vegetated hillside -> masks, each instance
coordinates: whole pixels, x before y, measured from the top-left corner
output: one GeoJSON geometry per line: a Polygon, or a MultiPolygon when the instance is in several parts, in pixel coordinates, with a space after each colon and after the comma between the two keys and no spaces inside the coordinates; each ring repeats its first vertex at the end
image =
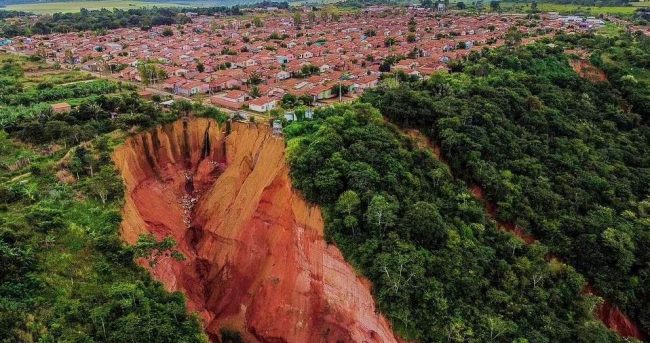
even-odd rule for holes
{"type": "Polygon", "coordinates": [[[366,103],[321,109],[316,112],[314,121],[294,122],[286,127],[287,151],[293,183],[309,200],[323,206],[327,237],[335,242],[348,260],[373,282],[373,290],[380,309],[392,322],[396,331],[405,338],[421,341],[492,341],[571,342],[618,341],[618,337],[592,316],[597,299],[582,293],[586,281],[569,266],[557,261],[546,262],[548,248],[541,244],[526,245],[521,239],[498,230],[493,222],[487,219],[481,204],[472,197],[464,183],[454,179],[447,168],[428,151],[416,148],[413,142],[383,120],[379,112],[366,103]]]}
{"type": "Polygon", "coordinates": [[[231,7],[200,7],[196,8],[178,7],[158,8],[160,7],[129,9],[125,10],[117,9],[110,10],[106,9],[98,10],[91,10],[83,9],[79,12],[65,13],[56,13],[52,15],[41,16],[35,21],[8,22],[6,21],[0,22],[0,31],[2,35],[11,37],[20,35],[45,34],[57,32],[63,32],[97,30],[97,31],[127,27],[139,27],[146,29],[154,26],[184,24],[192,20],[183,13],[190,12],[208,15],[219,13],[231,15],[241,15],[241,10],[236,6],[231,7]]]}
{"type": "Polygon", "coordinates": [[[153,275],[171,289],[186,293],[189,309],[200,313],[206,330],[216,343],[225,336],[238,336],[245,342],[367,342],[388,343],[397,341],[388,323],[376,310],[368,285],[345,261],[336,247],[327,244],[323,238],[323,222],[319,207],[308,205],[292,187],[284,155],[285,147],[283,137],[273,134],[269,126],[234,122],[230,125],[219,125],[214,121],[199,118],[168,124],[130,138],[112,155],[127,185],[123,215],[122,237],[134,245],[143,234],[152,234],[158,241],[170,236],[178,242],[178,250],[185,258],[179,261],[170,256],[162,256],[150,268],[153,275]]]}
{"type": "Polygon", "coordinates": [[[518,48],[504,48],[471,55],[468,62],[456,66],[457,73],[436,76],[425,82],[403,83],[399,86],[387,84],[365,95],[364,100],[376,105],[386,117],[402,126],[420,128],[441,146],[454,174],[485,189],[488,200],[496,204],[498,217],[522,227],[549,247],[552,254],[566,260],[589,279],[597,292],[620,307],[638,323],[645,332],[650,331],[650,204],[650,96],[647,70],[650,47],[647,37],[625,36],[614,39],[600,37],[560,36],[557,40],[518,48]],[[570,67],[562,46],[595,49],[590,59],[608,75],[608,82],[594,83],[579,76],[570,67]]]}
{"type": "MultiPolygon", "coordinates": [[[[0,342],[58,341],[112,341],[203,342],[207,341],[197,317],[188,314],[182,294],[168,292],[150,278],[146,271],[134,263],[134,258],[170,252],[174,241],[158,242],[142,239],[133,247],[124,246],[119,235],[120,215],[123,185],[110,159],[111,150],[120,140],[120,136],[108,133],[117,129],[128,130],[176,119],[181,112],[165,113],[155,105],[144,102],[131,93],[89,97],[78,99],[82,104],[68,113],[56,114],[48,109],[34,109],[34,115],[14,117],[0,131],[0,294],[0,342]],[[110,119],[115,112],[120,118],[110,119]]],[[[21,75],[24,69],[46,71],[47,66],[25,59],[1,55],[2,99],[9,93],[32,92],[40,83],[33,84],[36,75],[21,75]]],[[[67,82],[60,74],[42,73],[37,78],[67,82]]],[[[59,85],[49,83],[45,88],[59,89],[59,85]]],[[[0,118],[7,119],[3,111],[0,118]]],[[[26,106],[33,110],[35,104],[26,106]]]]}

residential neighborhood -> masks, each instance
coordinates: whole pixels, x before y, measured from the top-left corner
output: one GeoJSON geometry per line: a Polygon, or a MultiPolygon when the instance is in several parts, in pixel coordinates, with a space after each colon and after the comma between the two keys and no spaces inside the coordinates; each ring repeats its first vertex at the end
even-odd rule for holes
{"type": "Polygon", "coordinates": [[[581,21],[576,16],[564,17],[551,13],[531,18],[525,15],[501,14],[470,15],[466,13],[438,12],[423,8],[397,8],[377,6],[366,8],[363,12],[333,16],[315,12],[310,8],[294,13],[272,9],[244,17],[219,17],[192,15],[190,23],[180,26],[160,26],[145,30],[134,28],[115,29],[102,34],[91,32],[60,33],[28,37],[18,37],[1,48],[8,51],[40,55],[55,63],[92,72],[103,73],[125,81],[139,82],[179,96],[200,98],[216,106],[233,110],[245,108],[257,112],[269,112],[286,96],[293,97],[303,104],[317,105],[330,99],[343,100],[353,99],[366,89],[375,86],[384,72],[400,72],[412,77],[425,78],[435,73],[448,71],[450,61],[468,56],[473,51],[506,44],[507,32],[513,28],[524,34],[527,40],[561,31],[570,32],[589,30],[603,24],[600,20],[590,19],[581,21]]]}

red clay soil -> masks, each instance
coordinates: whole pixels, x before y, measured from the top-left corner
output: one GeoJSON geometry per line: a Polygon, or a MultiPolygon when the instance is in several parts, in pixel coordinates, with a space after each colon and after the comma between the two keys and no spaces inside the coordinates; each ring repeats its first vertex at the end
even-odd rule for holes
{"type": "Polygon", "coordinates": [[[480,186],[476,185],[471,185],[469,188],[470,193],[472,194],[474,198],[480,201],[484,206],[485,211],[491,219],[495,220],[496,224],[500,229],[511,233],[522,240],[527,244],[532,244],[538,241],[533,235],[528,233],[523,229],[513,223],[500,220],[496,218],[497,212],[497,206],[492,202],[486,200],[484,190],[480,186]]]}
{"type": "MultiPolygon", "coordinates": [[[[595,316],[601,320],[606,327],[623,337],[629,337],[638,339],[644,341],[647,337],[630,318],[625,315],[619,308],[605,299],[594,311],[595,316]]],[[[478,185],[470,185],[469,190],[473,197],[483,203],[487,215],[496,222],[498,228],[505,231],[509,232],[523,240],[527,244],[532,244],[537,242],[537,238],[513,223],[507,222],[497,219],[498,208],[496,204],[487,200],[484,189],[478,185]]],[[[409,129],[404,132],[414,140],[420,148],[429,148],[442,163],[449,164],[442,154],[442,150],[440,145],[434,143],[419,131],[415,129],[409,129]]],[[[587,285],[583,293],[597,296],[597,293],[593,291],[590,285],[587,285]]],[[[548,261],[558,258],[549,254],[548,261]]]]}
{"type": "Polygon", "coordinates": [[[216,342],[221,328],[239,330],[246,342],[397,342],[385,317],[378,314],[371,294],[369,282],[358,276],[352,267],[346,263],[338,249],[323,240],[323,221],[319,207],[309,206],[292,187],[284,154],[283,138],[273,136],[267,127],[234,122],[231,134],[226,135],[215,122],[204,119],[194,119],[187,122],[180,121],[131,138],[115,151],[113,158],[125,181],[127,187],[121,230],[123,239],[133,245],[141,234],[151,233],[160,238],[172,235],[186,259],[180,262],[165,256],[152,268],[142,263],[169,291],[181,291],[186,295],[188,308],[199,313],[210,338],[216,342]]]}
{"type": "MultiPolygon", "coordinates": [[[[604,300],[595,310],[595,314],[607,327],[616,332],[623,337],[630,337],[645,341],[647,340],[647,336],[616,306],[604,300]]],[[[583,294],[599,296],[593,289],[591,286],[587,285],[583,290],[583,294]]]]}
{"type": "Polygon", "coordinates": [[[580,76],[584,78],[593,82],[603,82],[607,80],[606,73],[593,65],[589,61],[582,59],[571,59],[570,64],[573,70],[580,76]]]}

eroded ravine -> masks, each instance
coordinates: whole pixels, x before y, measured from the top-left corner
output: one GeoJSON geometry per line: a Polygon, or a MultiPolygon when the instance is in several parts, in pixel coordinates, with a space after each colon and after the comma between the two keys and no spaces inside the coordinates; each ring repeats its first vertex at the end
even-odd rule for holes
{"type": "MultiPolygon", "coordinates": [[[[632,320],[615,305],[605,299],[594,311],[594,315],[603,322],[604,325],[621,336],[634,338],[644,341],[647,337],[632,320]]],[[[484,189],[478,185],[470,185],[469,191],[475,199],[479,200],[484,206],[485,212],[489,218],[495,221],[499,229],[510,233],[522,240],[526,244],[532,244],[538,241],[535,237],[514,223],[504,221],[497,218],[498,209],[496,204],[487,199],[484,189]]],[[[429,149],[439,161],[449,166],[449,162],[442,153],[441,146],[432,142],[432,141],[418,130],[414,129],[405,129],[404,131],[421,149],[429,149]]],[[[584,290],[584,294],[599,295],[588,284],[584,290]]],[[[548,255],[547,260],[558,259],[556,256],[548,255]]]]}
{"type": "Polygon", "coordinates": [[[238,330],[246,341],[285,342],[396,342],[387,320],[377,313],[368,282],[358,276],[336,248],[323,240],[323,221],[319,208],[310,206],[291,187],[282,138],[273,136],[267,127],[235,122],[229,135],[214,122],[204,119],[195,119],[185,122],[179,121],[133,137],[115,151],[113,158],[126,183],[126,193],[121,230],[122,238],[133,245],[141,234],[151,233],[160,239],[171,235],[186,258],[183,262],[165,256],[153,267],[145,266],[170,290],[184,292],[189,309],[200,313],[209,337],[216,341],[221,328],[238,330]]]}

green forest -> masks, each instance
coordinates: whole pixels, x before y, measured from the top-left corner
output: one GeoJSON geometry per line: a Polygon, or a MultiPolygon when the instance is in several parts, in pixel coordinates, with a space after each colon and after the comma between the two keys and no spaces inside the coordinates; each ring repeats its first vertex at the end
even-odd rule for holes
{"type": "Polygon", "coordinates": [[[549,250],[550,254],[564,260],[584,276],[599,294],[619,306],[639,324],[646,333],[650,331],[650,230],[650,86],[647,69],[650,61],[650,39],[640,35],[626,35],[619,37],[560,35],[554,41],[546,40],[533,45],[518,47],[509,46],[470,55],[467,61],[455,65],[452,73],[417,82],[386,82],[379,88],[364,95],[363,100],[376,106],[386,118],[401,127],[419,129],[440,146],[453,174],[469,184],[484,188],[488,200],[496,205],[498,218],[516,224],[539,239],[549,250]],[[590,61],[608,76],[604,82],[592,82],[576,74],[570,66],[571,53],[563,53],[564,47],[573,51],[592,51],[590,61]]]}
{"type": "MultiPolygon", "coordinates": [[[[143,8],[123,10],[119,9],[107,10],[109,9],[93,10],[83,9],[79,12],[67,13],[58,13],[48,16],[40,16],[37,21],[5,22],[0,23],[0,34],[11,37],[20,35],[27,36],[34,34],[47,34],[57,32],[90,31],[99,31],[127,27],[139,27],[143,29],[148,29],[154,26],[183,24],[192,21],[185,13],[190,12],[206,15],[213,15],[217,13],[228,15],[242,15],[238,6],[231,7],[203,7],[191,8],[187,7],[151,8],[143,8]]],[[[8,12],[7,16],[17,16],[20,12],[8,12]]]]}
{"type": "Polygon", "coordinates": [[[187,312],[182,293],[169,293],[142,268],[135,263],[135,258],[172,253],[175,242],[166,241],[156,242],[145,236],[134,246],[126,246],[119,237],[120,211],[123,205],[123,185],[110,157],[113,148],[122,142],[125,132],[145,129],[161,123],[172,122],[192,109],[197,114],[223,120],[223,115],[213,109],[193,108],[190,103],[180,102],[170,111],[164,111],[154,103],[144,101],[128,88],[104,80],[69,85],[46,82],[30,85],[23,69],[36,62],[23,58],[2,56],[0,102],[4,108],[18,103],[27,109],[37,108],[34,115],[17,117],[3,121],[0,133],[0,308],[0,342],[138,342],[143,341],[170,342],[208,342],[198,318],[187,312]],[[68,113],[53,113],[46,101],[64,100],[68,97],[77,98],[79,104],[68,113]]]}
{"type": "Polygon", "coordinates": [[[311,201],[322,206],[326,222],[326,235],[342,249],[347,260],[371,280],[380,310],[390,318],[397,332],[404,338],[427,342],[451,341],[556,342],[616,342],[618,338],[591,315],[598,299],[581,294],[586,280],[571,267],[560,262],[547,262],[548,247],[541,244],[526,246],[522,240],[498,230],[493,222],[487,219],[481,204],[471,196],[465,183],[454,178],[447,167],[426,150],[418,148],[395,127],[385,122],[378,110],[367,104],[352,105],[341,105],[317,111],[314,121],[296,122],[286,127],[287,151],[294,185],[311,201]]]}

